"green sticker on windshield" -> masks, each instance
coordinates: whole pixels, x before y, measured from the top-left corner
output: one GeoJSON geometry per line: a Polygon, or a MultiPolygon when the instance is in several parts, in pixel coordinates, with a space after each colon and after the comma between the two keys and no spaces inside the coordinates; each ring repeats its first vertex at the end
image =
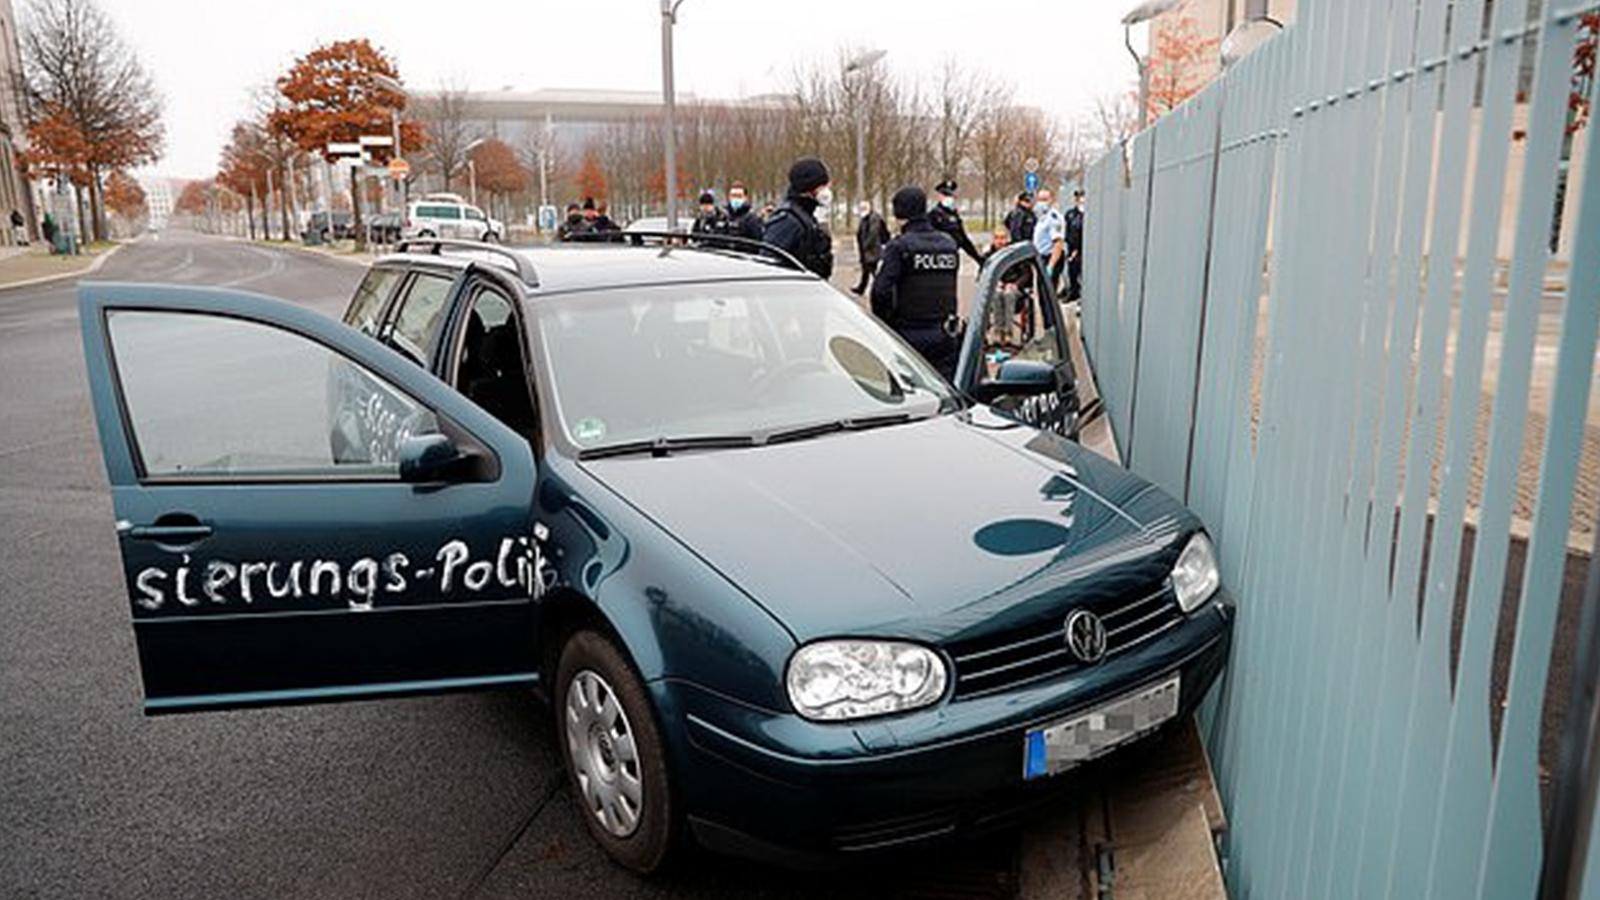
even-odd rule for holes
{"type": "Polygon", "coordinates": [[[578,443],[591,444],[601,440],[605,437],[606,431],[605,423],[601,420],[596,418],[587,418],[579,421],[573,427],[573,437],[578,443]]]}

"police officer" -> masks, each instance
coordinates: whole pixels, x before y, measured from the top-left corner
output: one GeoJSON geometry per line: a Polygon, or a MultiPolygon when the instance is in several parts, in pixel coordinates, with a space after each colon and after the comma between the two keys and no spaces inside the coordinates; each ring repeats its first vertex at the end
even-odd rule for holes
{"type": "Polygon", "coordinates": [[[719,235],[728,233],[728,220],[717,206],[715,196],[709,189],[699,195],[699,212],[694,221],[691,228],[691,234],[714,234],[719,235]]]}
{"type": "Polygon", "coordinates": [[[887,244],[871,291],[873,313],[899,334],[948,379],[953,379],[958,358],[957,281],[960,261],[956,239],[934,227],[928,214],[926,193],[920,188],[911,185],[896,192],[891,203],[894,216],[904,222],[900,235],[887,244]]]}
{"type": "Polygon", "coordinates": [[[983,260],[981,255],[966,232],[956,205],[957,184],[948,177],[934,187],[938,197],[937,207],[929,213],[928,218],[932,227],[951,236],[959,248],[981,266],[983,260]]]}
{"type": "Polygon", "coordinates": [[[1067,255],[1068,287],[1066,301],[1078,300],[1081,296],[1083,263],[1084,191],[1080,188],[1074,190],[1074,206],[1065,213],[1065,244],[1067,255]]]}
{"type": "Polygon", "coordinates": [[[807,269],[825,279],[831,277],[833,266],[832,238],[818,223],[814,215],[819,207],[825,207],[831,202],[830,175],[822,160],[807,157],[797,160],[788,172],[789,189],[783,202],[765,223],[764,241],[793,255],[807,269]]]}
{"type": "Polygon", "coordinates": [[[574,202],[566,204],[566,218],[557,229],[557,240],[563,242],[575,240],[586,234],[591,230],[584,218],[578,204],[574,202]]]}
{"type": "Polygon", "coordinates": [[[1034,199],[1031,192],[1025,191],[1018,194],[1014,208],[1005,217],[1004,223],[1011,243],[1022,243],[1031,242],[1036,222],[1036,218],[1033,208],[1034,199]]]}
{"type": "Polygon", "coordinates": [[[729,188],[726,214],[728,225],[728,233],[733,236],[759,241],[763,239],[764,225],[761,216],[752,209],[745,184],[741,181],[734,181],[729,188]]]}

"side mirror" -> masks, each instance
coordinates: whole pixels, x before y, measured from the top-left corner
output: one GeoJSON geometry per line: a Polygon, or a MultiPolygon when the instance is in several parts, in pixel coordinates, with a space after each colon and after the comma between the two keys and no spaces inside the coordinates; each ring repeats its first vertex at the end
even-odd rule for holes
{"type": "Polygon", "coordinates": [[[462,463],[471,458],[470,454],[463,454],[447,435],[436,433],[408,436],[399,445],[397,454],[400,481],[412,483],[450,481],[453,475],[462,469],[462,463]]]}
{"type": "Polygon", "coordinates": [[[994,378],[979,383],[973,389],[974,399],[986,404],[1001,396],[1037,396],[1055,392],[1058,386],[1056,369],[1051,363],[1035,360],[1020,360],[1014,359],[1003,362],[994,378]]]}

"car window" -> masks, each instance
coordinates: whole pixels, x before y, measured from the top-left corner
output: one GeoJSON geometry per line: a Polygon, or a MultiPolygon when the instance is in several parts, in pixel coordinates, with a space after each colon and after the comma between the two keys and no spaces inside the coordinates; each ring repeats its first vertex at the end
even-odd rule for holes
{"type": "Polygon", "coordinates": [[[535,418],[522,339],[511,301],[498,289],[485,284],[477,286],[466,321],[461,331],[461,342],[451,383],[464,395],[501,421],[525,436],[533,433],[535,418]]]}
{"type": "Polygon", "coordinates": [[[449,277],[427,273],[418,273],[411,279],[390,330],[390,343],[419,364],[426,364],[428,351],[438,330],[453,280],[449,277]]]}
{"type": "Polygon", "coordinates": [[[983,380],[992,380],[1002,362],[1011,359],[1033,360],[1055,364],[1064,361],[1054,323],[1044,322],[1044,311],[1039,301],[1039,268],[1033,259],[1024,259],[1015,263],[996,280],[1000,294],[987,307],[984,325],[983,356],[985,364],[982,374],[983,380]]]}
{"type": "Polygon", "coordinates": [[[829,288],[809,283],[730,284],[663,286],[546,297],[533,304],[541,346],[539,380],[550,386],[555,412],[571,441],[581,448],[641,439],[755,433],[890,413],[932,414],[955,398],[952,389],[916,354],[862,309],[829,288]]]}
{"type": "Polygon", "coordinates": [[[466,218],[471,220],[480,221],[484,221],[484,214],[478,209],[470,207],[465,207],[464,211],[466,218]]]}
{"type": "Polygon", "coordinates": [[[109,315],[108,330],[127,421],[147,478],[299,477],[398,478],[398,445],[408,436],[435,431],[436,419],[428,409],[358,363],[307,337],[276,327],[220,315],[147,311],[115,311],[109,315]]]}
{"type": "Polygon", "coordinates": [[[438,207],[438,217],[445,219],[458,219],[462,218],[460,207],[447,205],[438,207]]]}
{"type": "Polygon", "coordinates": [[[345,323],[370,336],[376,336],[383,307],[392,289],[403,273],[400,269],[377,267],[370,270],[356,291],[343,319],[345,323]]]}

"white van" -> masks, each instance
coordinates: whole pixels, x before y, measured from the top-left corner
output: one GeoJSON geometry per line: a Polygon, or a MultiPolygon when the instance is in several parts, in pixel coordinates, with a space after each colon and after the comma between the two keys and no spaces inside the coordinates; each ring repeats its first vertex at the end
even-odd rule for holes
{"type": "Polygon", "coordinates": [[[437,237],[492,242],[503,241],[506,232],[502,223],[487,216],[477,207],[465,202],[458,194],[429,194],[420,200],[411,202],[408,206],[406,219],[402,225],[402,238],[437,237]]]}

